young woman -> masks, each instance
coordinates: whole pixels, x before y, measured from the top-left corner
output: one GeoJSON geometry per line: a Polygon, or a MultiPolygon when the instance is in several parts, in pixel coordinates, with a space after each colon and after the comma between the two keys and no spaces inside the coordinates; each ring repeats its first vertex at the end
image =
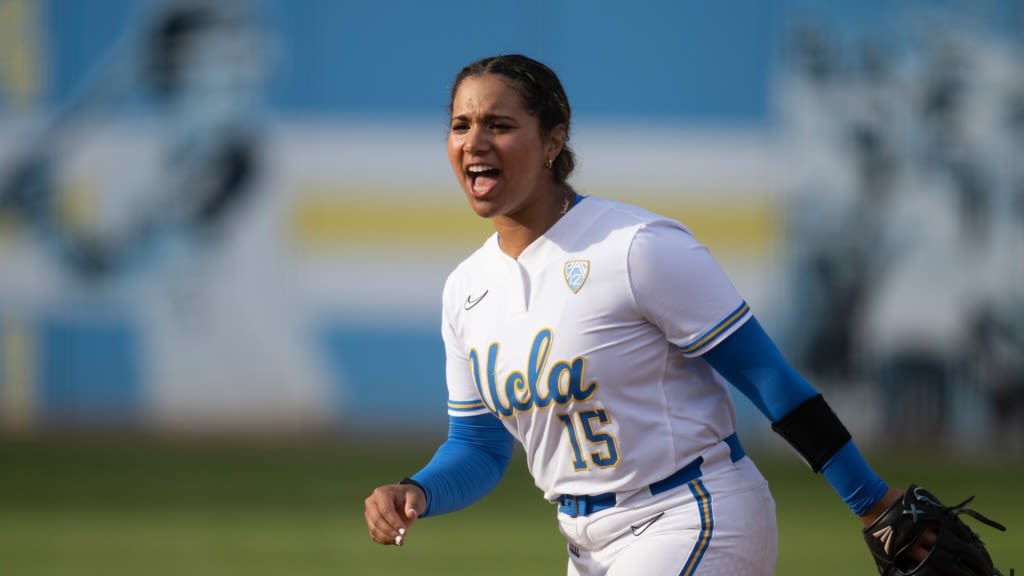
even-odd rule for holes
{"type": "MultiPolygon", "coordinates": [[[[448,152],[453,171],[476,215],[492,220],[496,233],[452,272],[443,291],[443,331],[447,360],[449,436],[426,467],[399,483],[379,487],[365,500],[365,517],[373,541],[401,546],[416,519],[451,512],[479,500],[499,483],[511,458],[514,440],[523,444],[531,474],[547,500],[557,505],[560,530],[568,541],[568,574],[774,574],[777,544],[775,505],[764,477],[745,454],[738,438],[728,382],[748,397],[866,525],[902,496],[873,471],[827,403],[781,356],[739,294],[706,249],[680,223],[631,205],[577,194],[567,181],[575,165],[569,142],[571,109],[559,79],[547,66],[521,55],[504,55],[475,61],[458,74],[451,92],[448,152]]],[[[908,554],[924,557],[930,533],[908,554]]]]}

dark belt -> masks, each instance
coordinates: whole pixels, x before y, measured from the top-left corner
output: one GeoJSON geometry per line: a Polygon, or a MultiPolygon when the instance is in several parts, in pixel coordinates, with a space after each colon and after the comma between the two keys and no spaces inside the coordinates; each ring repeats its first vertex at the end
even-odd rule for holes
{"type": "MultiPolygon", "coordinates": [[[[616,505],[616,494],[611,492],[595,495],[563,495],[558,498],[559,505],[559,512],[566,514],[573,518],[581,516],[585,517],[616,505]]],[[[652,495],[660,494],[690,482],[700,477],[704,457],[698,457],[669,476],[649,485],[648,489],[652,495]]],[[[730,450],[730,460],[735,463],[744,457],[745,453],[739,441],[737,434],[734,433],[724,439],[730,450]]]]}

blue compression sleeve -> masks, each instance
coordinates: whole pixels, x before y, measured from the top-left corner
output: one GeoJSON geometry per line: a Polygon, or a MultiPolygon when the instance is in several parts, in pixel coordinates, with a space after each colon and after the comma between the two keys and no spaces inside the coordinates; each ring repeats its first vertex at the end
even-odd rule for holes
{"type": "Polygon", "coordinates": [[[816,390],[786,361],[756,319],[752,317],[732,334],[702,356],[715,370],[753,402],[756,407],[772,422],[777,421],[799,405],[817,394],[816,390]]]}
{"type": "Polygon", "coordinates": [[[506,471],[512,455],[514,439],[494,415],[487,414],[477,416],[463,417],[450,417],[448,438],[438,449],[428,464],[411,477],[426,491],[427,505],[419,517],[434,516],[455,511],[476,502],[496,487],[506,471]]]}
{"type": "MultiPolygon", "coordinates": [[[[755,318],[750,318],[743,326],[702,356],[705,361],[743,394],[772,422],[776,422],[802,403],[817,394],[816,390],[786,361],[755,318]]],[[[863,514],[885,494],[888,488],[884,481],[872,470],[851,439],[822,468],[822,474],[851,510],[858,515],[863,514]]]]}

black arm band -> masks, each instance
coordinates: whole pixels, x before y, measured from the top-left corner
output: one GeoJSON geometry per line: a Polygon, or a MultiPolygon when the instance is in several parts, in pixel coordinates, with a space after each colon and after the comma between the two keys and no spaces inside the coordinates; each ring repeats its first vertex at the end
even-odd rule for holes
{"type": "Polygon", "coordinates": [[[772,429],[788,442],[808,464],[817,474],[834,454],[847,444],[852,436],[822,396],[818,394],[799,405],[777,421],[772,423],[772,429]]]}
{"type": "Polygon", "coordinates": [[[426,489],[418,482],[409,477],[405,477],[398,483],[404,485],[412,485],[418,487],[426,496],[427,492],[426,489]]]}

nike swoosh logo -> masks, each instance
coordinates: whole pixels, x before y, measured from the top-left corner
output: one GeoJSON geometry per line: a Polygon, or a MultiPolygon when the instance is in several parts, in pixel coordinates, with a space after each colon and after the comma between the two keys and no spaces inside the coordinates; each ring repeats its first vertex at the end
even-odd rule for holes
{"type": "Polygon", "coordinates": [[[489,289],[482,294],[478,297],[474,299],[472,296],[467,296],[467,298],[464,306],[465,310],[469,310],[476,306],[489,292],[489,289]]]}
{"type": "Polygon", "coordinates": [[[644,532],[654,523],[662,517],[666,512],[661,512],[655,516],[640,523],[631,526],[632,533],[636,536],[640,536],[644,532]]]}

